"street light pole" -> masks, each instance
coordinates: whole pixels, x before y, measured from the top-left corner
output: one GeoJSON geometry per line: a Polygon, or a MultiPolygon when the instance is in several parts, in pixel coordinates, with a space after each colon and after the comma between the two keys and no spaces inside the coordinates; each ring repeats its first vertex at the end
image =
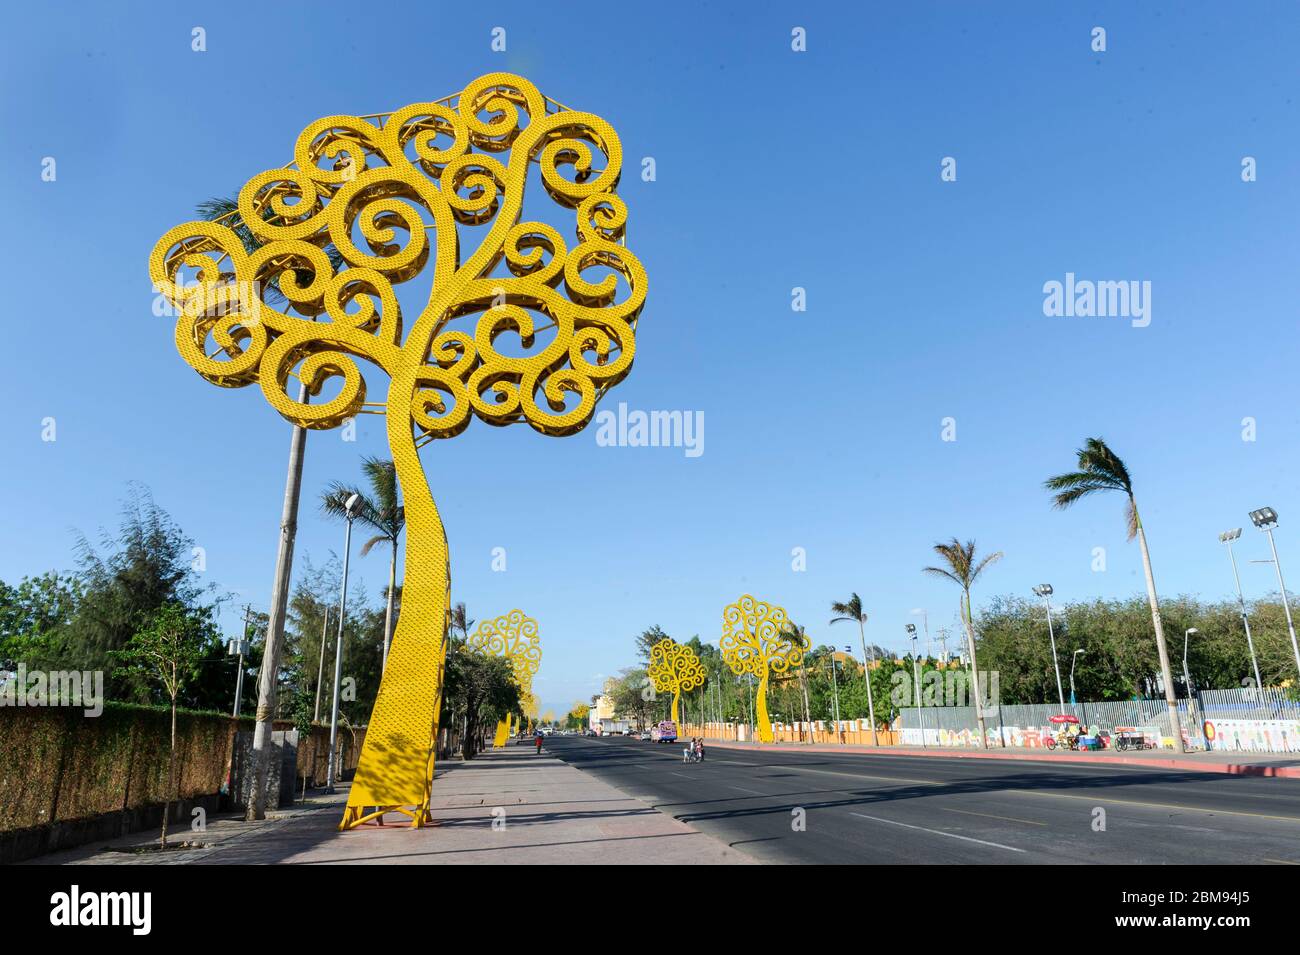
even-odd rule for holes
{"type": "Polygon", "coordinates": [[[1263,688],[1259,667],[1249,623],[1248,614],[1242,590],[1234,552],[1232,546],[1232,542],[1240,537],[1242,528],[1234,528],[1219,535],[1219,540],[1225,544],[1230,558],[1239,605],[1252,662],[1256,682],[1255,687],[1257,691],[1263,688]]]}
{"type": "Polygon", "coordinates": [[[237,647],[238,652],[235,697],[232,715],[237,718],[240,712],[242,697],[242,688],[244,673],[244,660],[246,649],[249,644],[249,625],[251,617],[251,605],[246,605],[244,619],[244,628],[237,647]]]}
{"type": "Polygon", "coordinates": [[[334,793],[334,788],[341,685],[341,663],[343,643],[343,630],[346,617],[346,601],[349,565],[351,532],[354,515],[353,510],[360,498],[359,494],[354,493],[347,500],[345,504],[346,527],[345,532],[345,549],[343,565],[340,604],[337,625],[336,650],[334,665],[334,680],[332,713],[327,772],[326,793],[334,793]]]}
{"type": "Polygon", "coordinates": [[[1277,514],[1274,509],[1266,507],[1250,512],[1250,517],[1257,528],[1264,530],[1268,537],[1272,554],[1272,560],[1277,574],[1285,614],[1298,672],[1300,674],[1300,643],[1298,643],[1287,594],[1273,535],[1271,530],[1277,523],[1277,514]]]}
{"type": "Polygon", "coordinates": [[[1054,629],[1052,621],[1050,602],[1050,596],[1054,592],[1051,584],[1041,584],[1033,588],[1033,592],[1044,599],[1047,615],[1053,662],[1058,690],[1058,698],[1063,712],[1065,706],[1064,702],[1060,671],[1054,634],[1054,629]]]}
{"type": "Polygon", "coordinates": [[[912,652],[913,660],[915,705],[918,711],[918,721],[920,725],[922,746],[926,747],[924,712],[922,705],[918,661],[918,651],[917,646],[918,638],[917,629],[914,624],[906,624],[906,630],[912,642],[912,652]]]}

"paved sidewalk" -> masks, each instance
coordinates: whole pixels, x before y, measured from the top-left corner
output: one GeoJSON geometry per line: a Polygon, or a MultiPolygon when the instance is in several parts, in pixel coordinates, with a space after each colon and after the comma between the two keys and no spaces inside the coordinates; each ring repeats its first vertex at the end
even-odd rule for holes
{"type": "Polygon", "coordinates": [[[989,749],[946,747],[842,745],[821,743],[813,744],[790,742],[768,744],[709,739],[705,745],[739,749],[769,749],[789,751],[829,752],[950,758],[995,759],[1149,766],[1222,774],[1300,778],[1300,754],[1233,752],[1218,751],[1177,754],[1170,750],[1120,752],[1109,750],[1095,752],[1047,751],[1040,749],[1013,747],[994,747],[989,749]]]}
{"type": "MultiPolygon", "coordinates": [[[[331,796],[315,795],[308,803],[253,824],[232,816],[211,820],[205,833],[193,834],[184,826],[176,837],[201,840],[207,847],[157,854],[101,851],[104,843],[33,859],[34,864],[511,864],[753,864],[750,857],[545,753],[536,755],[532,746],[490,751],[467,763],[454,758],[438,763],[431,808],[435,825],[418,830],[405,827],[406,816],[389,813],[384,827],[369,825],[342,834],[335,830],[347,799],[346,787],[331,796]]],[[[144,832],[111,843],[119,848],[156,842],[157,833],[144,832]]]]}

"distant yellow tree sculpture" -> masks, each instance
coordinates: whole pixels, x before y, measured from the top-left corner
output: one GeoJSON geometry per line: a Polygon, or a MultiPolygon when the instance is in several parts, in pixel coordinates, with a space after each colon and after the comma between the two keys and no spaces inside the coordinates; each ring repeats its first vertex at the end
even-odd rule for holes
{"type": "MultiPolygon", "coordinates": [[[[312,122],[296,140],[293,165],[256,174],[238,193],[238,220],[186,223],[165,233],[149,257],[154,286],[180,311],[174,340],[184,360],[209,381],[226,388],[258,384],[269,403],[289,421],[307,428],[332,428],[362,412],[384,414],[389,448],[402,488],[408,532],[402,610],[341,826],[354,826],[394,808],[421,826],[427,814],[449,604],[450,573],[446,536],[418,455],[423,444],[461,433],[475,416],[495,426],[524,422],[547,436],[573,435],[589,422],[600,397],[629,373],[635,352],[634,331],[647,291],[642,264],[622,245],[627,209],[615,193],[621,172],[621,144],[613,128],[597,115],[566,109],[519,76],[493,72],[474,81],[459,94],[372,116],[334,115],[312,122]],[[568,210],[568,240],[548,222],[523,218],[525,191],[538,187],[555,203],[530,202],[530,215],[544,208],[568,210]],[[371,404],[357,359],[373,364],[390,378],[386,400],[371,404]],[[412,320],[400,311],[396,287],[432,271],[432,281],[409,293],[422,301],[412,320]],[[315,404],[289,397],[290,378],[303,382],[315,404]],[[264,293],[274,286],[287,302],[281,309],[269,304],[264,293]]],[[[213,434],[233,430],[205,420],[194,425],[213,434]]]]}
{"type": "Polygon", "coordinates": [[[720,648],[724,660],[735,675],[751,674],[759,680],[756,696],[756,732],[760,741],[772,742],[773,734],[766,704],[766,693],[770,675],[784,673],[800,664],[809,645],[809,640],[790,627],[786,611],[781,607],[762,602],[749,595],[743,595],[740,600],[724,608],[724,622],[720,648]]]}
{"type": "Polygon", "coordinates": [[[670,637],[665,637],[651,646],[649,667],[647,673],[657,692],[671,692],[673,696],[671,708],[671,719],[676,723],[679,718],[679,702],[682,694],[702,686],[706,677],[706,671],[691,647],[678,643],[670,637]]]}
{"type": "MultiPolygon", "coordinates": [[[[467,641],[468,648],[484,654],[503,656],[509,661],[515,681],[521,692],[521,708],[526,714],[532,701],[531,691],[533,678],[539,668],[542,657],[538,621],[516,609],[492,620],[482,621],[467,641]]],[[[498,722],[493,746],[504,747],[512,731],[511,716],[498,722]]]]}

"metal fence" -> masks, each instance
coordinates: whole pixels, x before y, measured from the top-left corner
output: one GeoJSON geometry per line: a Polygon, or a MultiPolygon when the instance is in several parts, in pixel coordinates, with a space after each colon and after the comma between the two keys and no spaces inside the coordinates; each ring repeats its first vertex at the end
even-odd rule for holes
{"type": "MultiPolygon", "coordinates": [[[[1080,702],[1066,706],[1065,713],[1076,716],[1082,724],[1114,735],[1118,729],[1133,729],[1170,746],[1167,702],[1158,700],[1080,702]]],[[[905,708],[900,713],[903,742],[953,746],[979,745],[978,727],[974,706],[905,708]]],[[[984,707],[985,730],[991,744],[1032,748],[1043,746],[1055,727],[1049,718],[1062,712],[1058,704],[1027,704],[984,707]]],[[[1205,746],[1201,726],[1203,719],[1199,709],[1184,699],[1177,702],[1184,744],[1193,747],[1205,746]]]]}
{"type": "Polygon", "coordinates": [[[1197,698],[1205,711],[1207,718],[1290,720],[1300,719],[1300,700],[1288,698],[1286,691],[1276,688],[1255,689],[1250,687],[1222,690],[1208,690],[1200,693],[1197,698]]]}

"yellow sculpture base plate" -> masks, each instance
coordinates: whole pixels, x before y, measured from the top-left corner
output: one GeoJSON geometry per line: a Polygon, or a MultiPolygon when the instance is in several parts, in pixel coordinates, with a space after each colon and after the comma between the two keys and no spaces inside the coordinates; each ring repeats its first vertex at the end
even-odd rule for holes
{"type": "Polygon", "coordinates": [[[437,824],[433,821],[427,805],[415,807],[396,806],[364,807],[373,811],[366,812],[359,806],[348,806],[338,828],[341,832],[356,828],[374,820],[378,826],[383,827],[383,817],[390,812],[398,812],[410,818],[409,828],[417,829],[437,824]]]}

